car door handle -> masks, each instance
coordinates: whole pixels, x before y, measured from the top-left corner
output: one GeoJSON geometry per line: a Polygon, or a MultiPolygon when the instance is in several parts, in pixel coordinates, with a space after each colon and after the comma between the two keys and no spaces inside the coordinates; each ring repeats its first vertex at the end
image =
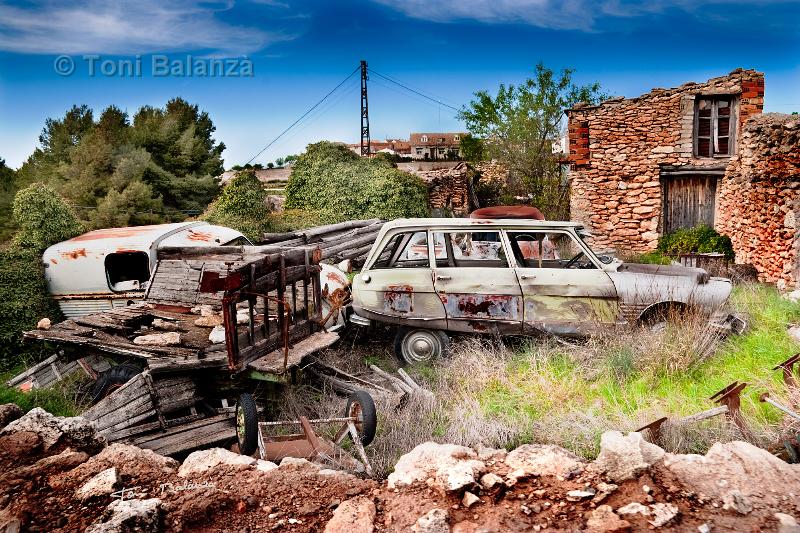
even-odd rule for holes
{"type": "Polygon", "coordinates": [[[436,278],[437,280],[442,281],[451,280],[451,277],[449,276],[441,275],[437,275],[436,278]]]}
{"type": "Polygon", "coordinates": [[[535,277],[536,276],[528,275],[520,275],[520,279],[525,280],[534,279],[535,277]]]}

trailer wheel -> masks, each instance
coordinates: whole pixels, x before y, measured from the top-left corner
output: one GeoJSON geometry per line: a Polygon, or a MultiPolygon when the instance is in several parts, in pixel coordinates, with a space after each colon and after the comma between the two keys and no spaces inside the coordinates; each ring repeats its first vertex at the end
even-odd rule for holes
{"type": "Polygon", "coordinates": [[[367,447],[374,439],[377,428],[377,415],[374,402],[370,394],[365,391],[355,391],[349,396],[345,412],[345,417],[350,417],[358,419],[354,423],[362,445],[367,447]]]}
{"type": "Polygon", "coordinates": [[[236,431],[239,449],[241,454],[251,456],[256,450],[258,446],[258,410],[254,399],[252,395],[248,393],[242,393],[239,397],[236,406],[236,431]]]}
{"type": "Polygon", "coordinates": [[[403,362],[407,364],[430,363],[439,358],[447,355],[449,348],[449,338],[445,331],[413,328],[399,328],[395,337],[394,346],[395,355],[403,362]]]}
{"type": "Polygon", "coordinates": [[[105,398],[143,371],[138,367],[128,364],[120,364],[112,367],[100,373],[92,388],[92,403],[94,404],[105,398]]]}

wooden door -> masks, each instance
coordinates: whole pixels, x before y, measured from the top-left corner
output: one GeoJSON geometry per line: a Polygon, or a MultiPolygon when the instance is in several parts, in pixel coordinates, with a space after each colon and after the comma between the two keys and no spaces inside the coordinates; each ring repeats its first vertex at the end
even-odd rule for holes
{"type": "Polygon", "coordinates": [[[702,224],[713,226],[716,201],[717,176],[696,176],[668,176],[663,178],[664,217],[663,232],[668,233],[680,228],[690,228],[702,224]]]}

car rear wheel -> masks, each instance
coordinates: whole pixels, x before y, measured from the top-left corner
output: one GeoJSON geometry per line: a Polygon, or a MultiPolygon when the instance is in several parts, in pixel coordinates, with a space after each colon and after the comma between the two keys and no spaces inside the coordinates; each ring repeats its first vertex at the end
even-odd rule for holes
{"type": "Polygon", "coordinates": [[[407,364],[429,363],[447,354],[449,347],[449,338],[445,332],[438,330],[433,330],[413,328],[400,328],[396,334],[394,348],[396,356],[403,362],[407,364]]]}
{"type": "Polygon", "coordinates": [[[112,367],[100,373],[92,388],[92,403],[94,404],[107,397],[126,383],[142,372],[140,368],[136,366],[128,364],[121,364],[112,367]]]}
{"type": "Polygon", "coordinates": [[[256,403],[252,395],[248,393],[242,393],[237,400],[235,412],[236,416],[236,433],[240,453],[248,456],[253,454],[256,450],[258,446],[258,411],[256,403]]]}

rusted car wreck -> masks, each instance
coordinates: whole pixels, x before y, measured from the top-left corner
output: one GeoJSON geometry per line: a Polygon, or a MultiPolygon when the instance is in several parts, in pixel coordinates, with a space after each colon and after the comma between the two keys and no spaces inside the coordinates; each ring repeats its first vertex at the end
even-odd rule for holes
{"type": "MultiPolygon", "coordinates": [[[[273,442],[261,431],[276,422],[261,422],[253,394],[257,382],[260,389],[275,392],[296,380],[301,360],[338,340],[338,334],[324,330],[321,300],[319,249],[314,247],[283,248],[243,246],[189,247],[160,247],[143,303],[70,319],[48,328],[25,332],[26,339],[41,341],[59,350],[62,359],[73,360],[94,356],[112,361],[113,366],[98,377],[95,389],[97,403],[82,415],[96,422],[99,430],[110,441],[127,442],[165,454],[174,454],[236,438],[241,452],[250,455],[259,448],[264,458],[274,459],[298,453],[331,455],[337,448],[313,435],[307,420],[298,422],[304,431],[290,442],[281,437],[273,442]]],[[[375,408],[368,394],[355,392],[348,403],[345,416],[331,421],[344,424],[336,439],[358,433],[359,446],[370,442],[375,432],[375,408]]]]}
{"type": "Polygon", "coordinates": [[[428,361],[446,352],[449,332],[486,333],[508,335],[553,334],[563,336],[583,336],[599,328],[644,324],[658,328],[671,316],[693,308],[724,328],[731,319],[722,309],[732,289],[730,280],[710,277],[704,270],[677,266],[627,264],[608,256],[597,256],[586,242],[587,232],[578,223],[535,220],[447,219],[405,219],[384,224],[362,270],[353,280],[353,315],[351,321],[365,326],[374,321],[399,326],[395,342],[396,355],[407,362],[428,361]]]}

